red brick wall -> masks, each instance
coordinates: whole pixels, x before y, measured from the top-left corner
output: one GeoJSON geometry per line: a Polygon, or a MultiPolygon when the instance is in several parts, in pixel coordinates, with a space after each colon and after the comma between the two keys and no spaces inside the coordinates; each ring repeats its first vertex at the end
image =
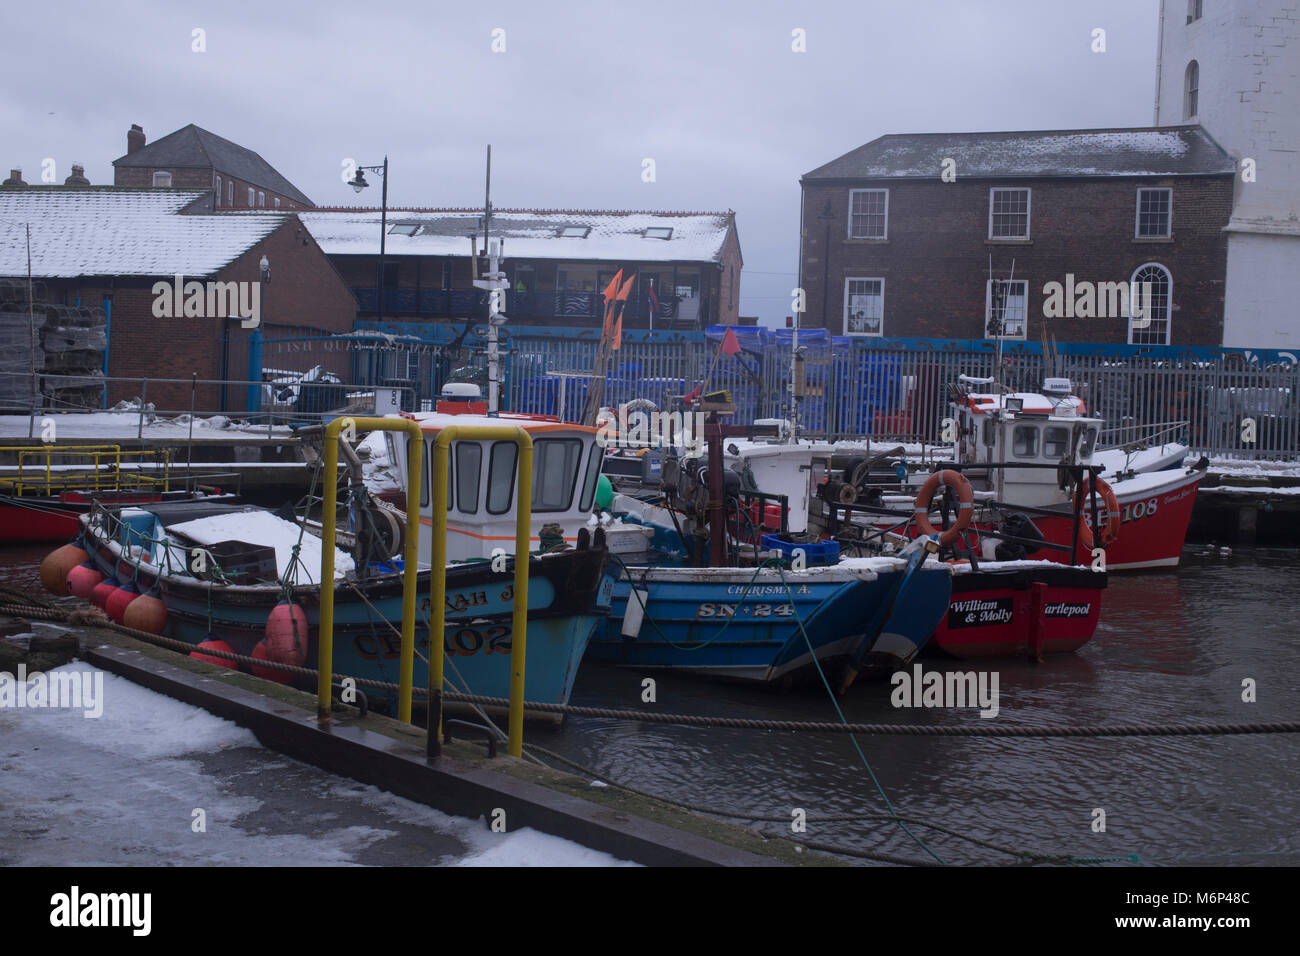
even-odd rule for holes
{"type": "Polygon", "coordinates": [[[116,166],[114,170],[114,186],[153,187],[153,174],[157,171],[172,173],[172,188],[185,189],[215,189],[217,175],[221,177],[220,208],[240,209],[259,208],[275,211],[275,198],[281,199],[280,211],[289,211],[296,208],[307,208],[287,196],[242,180],[233,180],[225,174],[210,167],[198,168],[116,166]],[[228,184],[233,181],[235,185],[233,204],[227,204],[228,184]],[[265,194],[265,207],[258,206],[256,194],[259,190],[265,194]],[[254,201],[251,207],[248,201],[248,190],[250,186],[255,190],[254,201]]]}
{"type": "Polygon", "coordinates": [[[1027,339],[1037,341],[1043,327],[1060,342],[1127,342],[1126,318],[1048,319],[1043,316],[1044,285],[1074,275],[1076,281],[1128,282],[1137,266],[1157,261],[1173,274],[1172,344],[1211,346],[1222,343],[1226,240],[1222,232],[1231,212],[1232,177],[1176,178],[1155,181],[1128,179],[940,182],[934,181],[861,182],[850,185],[805,184],[801,266],[807,297],[806,326],[829,326],[836,335],[843,331],[845,278],[884,278],[883,330],[886,337],[983,338],[986,288],[990,253],[995,277],[1006,278],[1015,259],[1015,278],[1028,280],[1027,339]],[[1030,241],[988,241],[990,185],[1031,188],[1030,241]],[[850,188],[889,188],[887,240],[847,240],[850,188]],[[1134,240],[1137,186],[1173,188],[1172,241],[1134,240]],[[828,256],[824,222],[818,219],[829,197],[832,215],[828,256]],[[823,282],[830,289],[823,314],[823,282]]]}

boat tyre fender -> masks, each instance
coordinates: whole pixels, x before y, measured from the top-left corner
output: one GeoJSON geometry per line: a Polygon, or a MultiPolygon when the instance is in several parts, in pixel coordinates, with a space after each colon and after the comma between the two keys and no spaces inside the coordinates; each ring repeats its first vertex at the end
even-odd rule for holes
{"type": "Polygon", "coordinates": [[[914,521],[920,533],[926,535],[938,533],[929,520],[929,510],[934,494],[941,484],[953,489],[958,498],[958,512],[955,524],[940,534],[939,541],[940,546],[949,546],[956,542],[971,522],[973,515],[973,489],[964,475],[957,471],[946,469],[932,474],[918,492],[914,508],[914,521]]]}
{"type": "MultiPolygon", "coordinates": [[[[1109,484],[1099,476],[1091,476],[1096,492],[1101,498],[1106,511],[1106,518],[1100,530],[1100,546],[1104,549],[1110,548],[1118,539],[1121,521],[1121,513],[1116,496],[1109,484]]],[[[1090,519],[1091,512],[1090,501],[1092,488],[1088,487],[1089,477],[1085,476],[1083,488],[1083,501],[1079,516],[1078,540],[1081,548],[1091,554],[1096,542],[1090,519]]]]}

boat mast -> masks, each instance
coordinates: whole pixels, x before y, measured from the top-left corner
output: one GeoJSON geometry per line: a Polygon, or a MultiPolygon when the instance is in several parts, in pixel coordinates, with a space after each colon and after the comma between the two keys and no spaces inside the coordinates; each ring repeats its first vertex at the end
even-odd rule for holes
{"type": "Polygon", "coordinates": [[[500,269],[502,243],[500,239],[492,244],[490,237],[491,204],[490,197],[491,144],[487,148],[484,217],[484,252],[488,257],[488,269],[481,279],[474,280],[474,287],[488,291],[488,324],[487,347],[488,371],[488,413],[494,414],[500,411],[500,371],[498,330],[508,319],[500,310],[504,303],[504,291],[508,285],[504,274],[500,269]]]}

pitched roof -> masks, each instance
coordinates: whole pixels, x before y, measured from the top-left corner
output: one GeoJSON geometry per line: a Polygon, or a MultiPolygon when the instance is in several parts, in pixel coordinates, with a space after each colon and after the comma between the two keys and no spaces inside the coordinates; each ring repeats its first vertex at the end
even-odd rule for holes
{"type": "Polygon", "coordinates": [[[113,166],[140,167],[213,168],[218,172],[283,195],[305,206],[312,206],[311,200],[255,152],[194,125],[190,124],[115,160],[113,166]]]}
{"type": "MultiPolygon", "coordinates": [[[[490,236],[504,239],[504,255],[514,258],[573,260],[720,262],[724,245],[735,218],[732,212],[680,212],[493,209],[490,236]],[[564,227],[588,228],[586,236],[561,237],[564,227]],[[668,239],[652,237],[651,229],[672,229],[668,239]]],[[[482,236],[482,209],[388,209],[387,255],[438,255],[469,256],[469,235],[482,236]],[[414,235],[403,234],[414,228],[414,235]]],[[[382,213],[376,209],[313,209],[297,214],[326,254],[378,255],[382,213]]]]}
{"type": "Polygon", "coordinates": [[[0,275],[23,276],[27,275],[27,249],[25,223],[30,223],[32,275],[42,278],[63,278],[104,275],[209,277],[269,235],[287,218],[286,214],[267,213],[239,216],[181,214],[186,206],[205,195],[203,191],[149,188],[36,186],[32,187],[0,187],[0,275]]]}
{"type": "Polygon", "coordinates": [[[955,160],[955,173],[960,178],[999,179],[1232,175],[1235,161],[1198,125],[1174,127],[1042,131],[904,134],[884,135],[804,175],[803,181],[882,179],[939,179],[946,158],[955,160]]]}

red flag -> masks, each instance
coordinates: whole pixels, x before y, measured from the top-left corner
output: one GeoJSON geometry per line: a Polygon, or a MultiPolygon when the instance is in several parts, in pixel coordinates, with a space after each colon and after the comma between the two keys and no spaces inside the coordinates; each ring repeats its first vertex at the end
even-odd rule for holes
{"type": "Polygon", "coordinates": [[[733,329],[731,327],[727,327],[722,340],[721,347],[721,352],[726,355],[733,356],[740,353],[742,349],[733,329]]]}

